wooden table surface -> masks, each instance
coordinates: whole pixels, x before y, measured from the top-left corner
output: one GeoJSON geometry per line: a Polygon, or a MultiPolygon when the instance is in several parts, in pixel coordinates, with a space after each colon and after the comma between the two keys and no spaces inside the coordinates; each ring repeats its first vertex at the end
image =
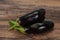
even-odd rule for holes
{"type": "Polygon", "coordinates": [[[60,1],[58,0],[0,0],[0,40],[60,40],[60,1]],[[46,33],[42,35],[41,34],[37,35],[32,35],[32,33],[30,37],[30,35],[24,35],[15,30],[9,31],[8,32],[9,25],[8,20],[10,19],[14,20],[19,17],[27,13],[29,13],[34,10],[39,9],[41,8],[45,8],[46,10],[46,19],[48,20],[52,20],[54,23],[54,30],[50,32],[46,33]]]}

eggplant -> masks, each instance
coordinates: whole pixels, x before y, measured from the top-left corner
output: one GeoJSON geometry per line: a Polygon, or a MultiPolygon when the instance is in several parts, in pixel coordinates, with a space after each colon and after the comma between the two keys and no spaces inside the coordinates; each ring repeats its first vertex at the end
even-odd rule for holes
{"type": "Polygon", "coordinates": [[[29,27],[27,31],[26,29],[26,33],[31,34],[43,33],[49,31],[53,30],[54,26],[54,23],[51,21],[45,21],[42,23],[37,23],[30,26],[30,29],[29,27]]]}
{"type": "Polygon", "coordinates": [[[23,27],[27,27],[35,23],[42,22],[44,21],[45,17],[45,9],[41,8],[42,9],[36,10],[23,16],[21,16],[19,20],[21,22],[19,24],[23,26],[23,27]]]}
{"type": "Polygon", "coordinates": [[[18,23],[19,21],[19,24],[25,28],[25,32],[29,34],[34,33],[32,34],[37,33],[43,33],[47,31],[52,30],[54,27],[54,23],[51,21],[45,21],[45,9],[41,8],[43,9],[36,10],[32,12],[20,17],[18,23]]]}

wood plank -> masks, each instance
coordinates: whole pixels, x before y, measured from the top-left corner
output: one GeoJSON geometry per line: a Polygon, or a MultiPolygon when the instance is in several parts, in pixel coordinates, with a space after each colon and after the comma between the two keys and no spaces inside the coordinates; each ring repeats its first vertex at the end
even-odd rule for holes
{"type": "Polygon", "coordinates": [[[0,40],[60,40],[60,1],[58,0],[0,0],[0,40]],[[40,8],[45,8],[46,10],[46,19],[50,19],[50,20],[54,21],[55,27],[54,25],[54,30],[50,32],[46,33],[42,35],[41,34],[37,35],[24,35],[17,31],[16,30],[8,31],[9,25],[8,20],[11,19],[15,20],[17,18],[32,11],[40,8]]]}
{"type": "Polygon", "coordinates": [[[8,21],[0,21],[0,25],[9,25],[8,21]]]}

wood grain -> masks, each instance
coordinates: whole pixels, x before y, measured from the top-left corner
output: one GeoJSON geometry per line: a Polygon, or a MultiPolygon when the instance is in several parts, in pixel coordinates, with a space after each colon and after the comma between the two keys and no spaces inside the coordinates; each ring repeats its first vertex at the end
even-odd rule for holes
{"type": "Polygon", "coordinates": [[[60,40],[60,0],[0,0],[0,40],[60,40]],[[16,18],[17,18],[28,13],[32,12],[34,10],[39,9],[42,8],[46,9],[46,20],[52,20],[53,21],[55,25],[54,26],[54,30],[50,32],[46,33],[45,32],[42,36],[41,34],[37,35],[32,35],[32,33],[30,37],[30,35],[24,35],[17,31],[16,30],[8,31],[9,25],[8,21],[9,19],[16,20],[16,18]]]}

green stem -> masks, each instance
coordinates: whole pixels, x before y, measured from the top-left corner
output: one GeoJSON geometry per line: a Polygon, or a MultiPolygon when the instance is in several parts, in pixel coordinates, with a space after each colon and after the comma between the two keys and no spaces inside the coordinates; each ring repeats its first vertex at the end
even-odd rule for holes
{"type": "Polygon", "coordinates": [[[19,28],[15,28],[15,30],[17,30],[22,33],[25,34],[26,34],[25,30],[23,31],[19,28]]]}
{"type": "Polygon", "coordinates": [[[8,29],[8,30],[12,30],[16,25],[13,25],[13,26],[8,29]]]}
{"type": "Polygon", "coordinates": [[[7,30],[11,30],[16,27],[20,25],[17,23],[17,21],[20,19],[18,18],[17,18],[16,23],[7,30]]]}

